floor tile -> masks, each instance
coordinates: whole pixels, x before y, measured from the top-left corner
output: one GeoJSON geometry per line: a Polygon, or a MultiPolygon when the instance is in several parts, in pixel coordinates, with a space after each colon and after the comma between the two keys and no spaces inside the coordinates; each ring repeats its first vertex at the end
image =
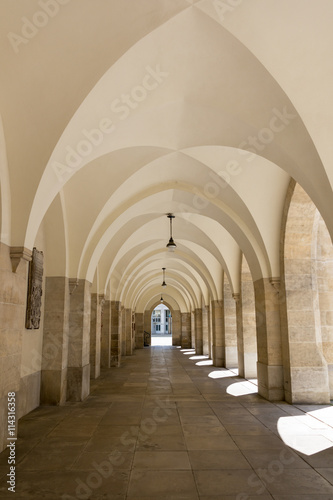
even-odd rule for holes
{"type": "Polygon", "coordinates": [[[130,500],[133,497],[146,496],[155,500],[162,497],[173,499],[183,499],[194,500],[198,498],[197,491],[192,472],[184,471],[138,471],[134,470],[131,475],[127,496],[130,500]]]}
{"type": "Polygon", "coordinates": [[[186,425],[186,424],[182,426],[185,438],[187,436],[224,436],[228,435],[227,430],[221,425],[217,426],[213,426],[195,425],[190,424],[186,425]]]}
{"type": "Polygon", "coordinates": [[[242,450],[242,453],[254,469],[263,468],[267,468],[273,471],[278,471],[288,468],[306,469],[310,467],[302,458],[290,449],[286,447],[279,449],[244,450],[242,450]]]}
{"type": "Polygon", "coordinates": [[[236,450],[238,449],[236,445],[230,436],[205,436],[203,435],[199,436],[185,436],[186,445],[188,450],[236,450]]]}
{"type": "Polygon", "coordinates": [[[186,470],[191,469],[189,458],[187,452],[177,451],[164,451],[152,452],[147,451],[143,452],[136,452],[134,458],[133,469],[164,470],[186,470]]]}
{"type": "Polygon", "coordinates": [[[311,494],[315,495],[324,494],[329,494],[333,496],[333,486],[314,470],[308,469],[287,469],[281,470],[281,473],[274,472],[274,476],[271,469],[258,469],[257,474],[262,480],[271,494],[283,494],[286,490],[290,494],[307,495],[311,494]]]}
{"type": "Polygon", "coordinates": [[[256,436],[251,435],[249,436],[232,436],[237,445],[241,450],[258,449],[280,449],[283,443],[278,437],[273,435],[271,436],[264,436],[260,435],[256,436]]]}
{"type": "Polygon", "coordinates": [[[228,450],[228,453],[224,450],[213,450],[197,450],[189,451],[189,456],[191,464],[193,470],[220,469],[251,469],[251,467],[240,451],[236,450],[228,450]]]}
{"type": "Polygon", "coordinates": [[[255,472],[247,470],[202,470],[200,471],[194,471],[195,478],[200,496],[215,495],[220,497],[220,495],[234,495],[239,498],[242,498],[241,494],[243,494],[243,498],[247,498],[246,495],[251,494],[261,494],[265,492],[268,493],[265,489],[264,485],[255,472]]]}

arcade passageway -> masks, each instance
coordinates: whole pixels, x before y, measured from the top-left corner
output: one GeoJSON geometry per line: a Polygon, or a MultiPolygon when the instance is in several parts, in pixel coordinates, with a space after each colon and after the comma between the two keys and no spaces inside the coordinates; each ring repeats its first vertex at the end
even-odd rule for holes
{"type": "Polygon", "coordinates": [[[248,500],[272,498],[276,500],[332,500],[332,437],[330,408],[333,400],[333,56],[333,0],[23,0],[0,0],[0,442],[2,485],[8,473],[20,494],[42,499],[45,489],[73,496],[78,486],[77,498],[133,498],[167,498],[248,500]],[[112,474],[98,466],[118,447],[121,454],[112,474]],[[168,335],[172,346],[152,346],[153,334],[168,335]],[[166,421],[154,398],[169,398],[166,421]],[[17,452],[14,463],[5,463],[10,441],[17,452]],[[284,455],[283,443],[296,453],[284,455]]]}

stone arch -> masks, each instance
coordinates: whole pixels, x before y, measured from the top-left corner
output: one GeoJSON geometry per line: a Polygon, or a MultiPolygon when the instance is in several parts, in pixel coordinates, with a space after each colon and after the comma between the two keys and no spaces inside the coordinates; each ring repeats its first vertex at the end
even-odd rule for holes
{"type": "MultiPolygon", "coordinates": [[[[324,301],[324,291],[320,305],[320,290],[318,286],[317,271],[318,241],[322,242],[323,248],[327,246],[327,237],[323,245],[322,235],[318,235],[318,225],[320,218],[316,206],[301,186],[292,180],[288,190],[282,227],[281,250],[281,274],[282,278],[280,295],[281,321],[283,349],[285,399],[291,403],[301,403],[324,404],[329,403],[330,399],[328,368],[323,349],[320,306],[324,301]]],[[[325,271],[323,277],[328,277],[325,271]]]]}

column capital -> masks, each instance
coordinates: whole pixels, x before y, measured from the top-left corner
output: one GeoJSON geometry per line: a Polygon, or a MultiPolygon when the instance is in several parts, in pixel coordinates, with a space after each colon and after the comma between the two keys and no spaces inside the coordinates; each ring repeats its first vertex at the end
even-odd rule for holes
{"type": "Polygon", "coordinates": [[[32,261],[32,251],[24,247],[11,247],[10,250],[10,255],[12,266],[12,271],[15,273],[21,261],[22,260],[28,262],[32,261]]]}
{"type": "Polygon", "coordinates": [[[232,296],[236,303],[238,303],[240,300],[240,293],[233,293],[232,296]]]}
{"type": "Polygon", "coordinates": [[[270,280],[269,281],[272,286],[277,293],[278,293],[280,292],[280,288],[281,282],[279,277],[272,277],[268,279],[270,280]]]}
{"type": "Polygon", "coordinates": [[[79,285],[79,279],[77,278],[69,278],[68,283],[69,281],[69,292],[71,296],[79,285]]]}

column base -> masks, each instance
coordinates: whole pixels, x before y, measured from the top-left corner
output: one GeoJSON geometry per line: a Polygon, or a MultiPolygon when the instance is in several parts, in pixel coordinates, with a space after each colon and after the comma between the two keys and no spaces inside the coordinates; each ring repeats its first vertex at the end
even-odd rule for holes
{"type": "Polygon", "coordinates": [[[40,400],[41,404],[50,405],[61,405],[66,402],[67,382],[67,368],[62,370],[42,370],[41,375],[41,387],[40,400]]]}
{"type": "Polygon", "coordinates": [[[187,348],[191,348],[191,340],[189,338],[185,337],[185,339],[182,335],[181,347],[185,349],[187,348]]]}
{"type": "Polygon", "coordinates": [[[291,369],[291,375],[292,385],[291,389],[286,389],[285,394],[286,401],[292,404],[312,404],[316,405],[321,404],[330,404],[330,393],[328,381],[328,374],[326,366],[320,367],[314,367],[309,366],[305,367],[297,367],[291,369]]]}
{"type": "Polygon", "coordinates": [[[253,353],[251,352],[249,353],[244,353],[244,378],[248,379],[257,378],[257,353],[253,353]]]}
{"type": "Polygon", "coordinates": [[[116,355],[111,355],[110,364],[111,367],[120,367],[121,361],[121,357],[116,355]]]}
{"type": "Polygon", "coordinates": [[[283,383],[283,367],[279,365],[275,366],[269,366],[263,363],[257,362],[258,391],[259,395],[260,395],[269,401],[282,401],[285,397],[285,393],[283,383]]]}
{"type": "Polygon", "coordinates": [[[196,343],[196,354],[199,355],[203,355],[203,342],[201,342],[197,340],[196,343]]]}
{"type": "Polygon", "coordinates": [[[225,365],[225,350],[223,346],[217,346],[213,345],[212,348],[212,354],[213,366],[220,367],[224,367],[225,365]]]}
{"type": "Polygon", "coordinates": [[[234,368],[238,368],[238,359],[237,346],[233,346],[231,347],[226,347],[225,350],[225,367],[229,369],[234,368]]]}
{"type": "Polygon", "coordinates": [[[90,363],[82,367],[68,367],[67,378],[67,401],[77,402],[82,401],[89,395],[90,389],[90,363]]]}

